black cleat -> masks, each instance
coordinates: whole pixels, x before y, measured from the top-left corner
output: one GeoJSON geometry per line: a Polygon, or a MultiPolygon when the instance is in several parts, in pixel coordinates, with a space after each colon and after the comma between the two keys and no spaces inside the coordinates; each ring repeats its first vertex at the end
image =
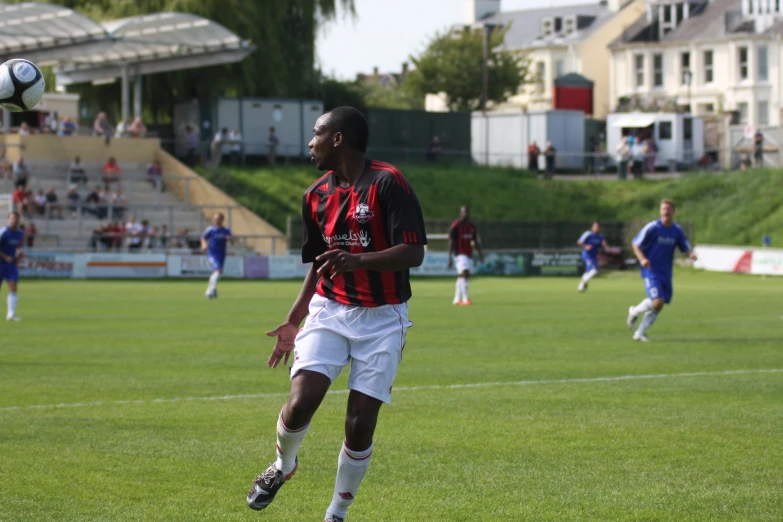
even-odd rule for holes
{"type": "Polygon", "coordinates": [[[325,518],[323,522],[344,522],[345,519],[337,516],[335,515],[330,515],[325,518]]]}
{"type": "Polygon", "coordinates": [[[285,476],[282,471],[278,470],[274,464],[270,465],[264,472],[258,475],[254,481],[252,486],[248,493],[246,501],[248,506],[254,510],[261,510],[267,507],[274,499],[277,493],[287,480],[291,478],[298,468],[298,458],[296,465],[293,471],[285,476]]]}

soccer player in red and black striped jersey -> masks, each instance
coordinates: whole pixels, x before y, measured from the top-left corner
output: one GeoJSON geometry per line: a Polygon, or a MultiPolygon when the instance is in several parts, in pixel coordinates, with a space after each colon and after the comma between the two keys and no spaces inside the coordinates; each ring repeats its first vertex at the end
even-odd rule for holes
{"type": "Polygon", "coordinates": [[[413,324],[408,320],[407,302],[411,296],[409,269],[422,264],[426,237],[421,209],[415,193],[399,170],[388,164],[365,158],[369,129],[363,115],[355,109],[342,106],[318,118],[310,146],[312,160],[320,171],[329,171],[306,191],[303,200],[304,237],[302,255],[303,261],[312,264],[299,295],[284,323],[266,334],[277,338],[268,366],[286,365],[293,349],[290,396],[280,413],[277,425],[277,461],[256,478],[246,500],[251,509],[262,509],[271,503],[280,487],[291,477],[298,467],[297,453],[314,414],[330,386],[350,361],[349,393],[344,441],[339,454],[335,489],[325,520],[331,522],[343,521],[369,465],[377,417],[382,404],[390,402],[392,385],[402,356],[407,329],[413,324]]]}
{"type": "Polygon", "coordinates": [[[454,260],[454,254],[456,254],[456,265],[458,276],[453,304],[467,306],[472,304],[469,298],[469,277],[472,267],[473,247],[477,250],[481,262],[483,263],[483,253],[476,227],[469,217],[469,209],[466,205],[460,208],[460,219],[453,222],[450,229],[449,238],[448,267],[452,268],[454,260]]]}

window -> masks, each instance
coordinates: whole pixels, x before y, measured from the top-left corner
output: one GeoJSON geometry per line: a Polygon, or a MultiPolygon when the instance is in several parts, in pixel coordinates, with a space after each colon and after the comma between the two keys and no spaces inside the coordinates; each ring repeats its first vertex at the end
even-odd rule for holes
{"type": "Polygon", "coordinates": [[[748,103],[742,102],[743,103],[738,103],[737,108],[739,124],[748,124],[749,120],[749,110],[748,103]]]}
{"type": "Polygon", "coordinates": [[[768,101],[759,101],[757,106],[758,114],[758,125],[769,125],[769,105],[768,101]]]}
{"type": "Polygon", "coordinates": [[[545,76],[546,66],[544,62],[536,62],[536,79],[535,77],[536,84],[536,90],[539,94],[543,93],[545,80],[545,76]]]}
{"type": "Polygon", "coordinates": [[[653,54],[653,87],[663,87],[663,54],[653,54]]]}
{"type": "Polygon", "coordinates": [[[739,76],[740,81],[748,79],[748,47],[740,47],[738,50],[739,76]]]}
{"type": "Polygon", "coordinates": [[[715,108],[713,103],[708,103],[703,105],[703,112],[709,114],[711,114],[715,112],[715,108]]]}
{"type": "Polygon", "coordinates": [[[638,54],[640,55],[635,55],[635,87],[639,88],[644,86],[644,55],[638,54]]]}
{"type": "Polygon", "coordinates": [[[713,50],[708,50],[704,52],[704,83],[713,83],[714,79],[713,56],[713,50]]]}
{"type": "Polygon", "coordinates": [[[672,121],[660,121],[658,125],[658,141],[667,140],[672,140],[672,121]]]}
{"type": "Polygon", "coordinates": [[[681,85],[688,85],[690,81],[690,52],[682,52],[681,55],[681,85]]]}
{"type": "Polygon", "coordinates": [[[760,46],[757,51],[758,51],[758,82],[764,82],[768,81],[768,48],[765,46],[760,46]]]}
{"type": "Polygon", "coordinates": [[[555,79],[560,77],[564,75],[565,71],[565,65],[563,60],[559,60],[555,61],[555,79]]]}

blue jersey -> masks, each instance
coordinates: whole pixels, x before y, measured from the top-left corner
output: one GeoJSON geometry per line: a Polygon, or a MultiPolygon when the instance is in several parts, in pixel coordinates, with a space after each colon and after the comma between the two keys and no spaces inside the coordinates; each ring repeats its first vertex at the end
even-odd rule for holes
{"type": "Polygon", "coordinates": [[[643,278],[651,277],[671,282],[674,254],[675,248],[679,248],[683,253],[689,251],[691,247],[681,227],[675,223],[668,227],[664,226],[660,219],[647,224],[634,238],[633,244],[639,247],[649,261],[648,269],[642,269],[643,278]]]}
{"type": "Polygon", "coordinates": [[[202,236],[208,243],[207,253],[210,258],[221,260],[225,259],[226,253],[227,240],[232,234],[229,228],[222,227],[211,226],[207,228],[202,236]]]}
{"type": "Polygon", "coordinates": [[[16,265],[16,257],[17,249],[22,247],[24,233],[21,229],[13,230],[7,227],[3,227],[0,231],[0,251],[7,256],[9,256],[14,260],[10,263],[7,263],[4,259],[0,259],[0,266],[16,265]]]}
{"type": "Polygon", "coordinates": [[[601,247],[604,242],[604,237],[601,233],[596,234],[591,231],[585,231],[579,239],[578,242],[584,245],[589,245],[593,248],[589,250],[583,248],[582,253],[582,259],[586,261],[596,261],[600,252],[601,247]]]}

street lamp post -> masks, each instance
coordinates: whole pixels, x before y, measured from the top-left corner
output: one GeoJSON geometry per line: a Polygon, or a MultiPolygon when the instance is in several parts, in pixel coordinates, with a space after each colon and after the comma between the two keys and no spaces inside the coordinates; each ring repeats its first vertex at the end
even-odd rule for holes
{"type": "Polygon", "coordinates": [[[486,106],[488,101],[489,79],[489,65],[488,67],[491,34],[497,26],[496,24],[483,24],[483,49],[482,72],[482,84],[481,110],[486,112],[486,106]]]}
{"type": "Polygon", "coordinates": [[[691,93],[692,79],[692,73],[690,69],[686,69],[684,72],[684,79],[687,86],[688,92],[688,113],[691,114],[694,112],[691,107],[692,103],[691,93]]]}

